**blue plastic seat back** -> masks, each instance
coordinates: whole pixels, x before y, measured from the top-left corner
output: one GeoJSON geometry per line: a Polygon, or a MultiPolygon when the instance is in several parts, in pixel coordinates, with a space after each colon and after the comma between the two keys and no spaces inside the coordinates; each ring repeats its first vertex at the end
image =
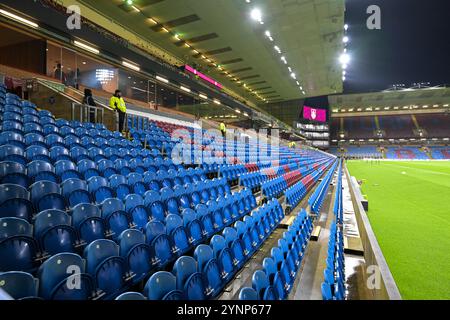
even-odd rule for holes
{"type": "Polygon", "coordinates": [[[79,204],[84,203],[91,203],[91,196],[88,190],[87,184],[84,180],[76,179],[72,178],[67,180],[62,183],[62,192],[68,203],[71,208],[79,204]]]}
{"type": "Polygon", "coordinates": [[[148,223],[146,227],[146,235],[147,243],[150,245],[154,259],[154,265],[164,265],[173,257],[171,245],[171,241],[166,233],[166,230],[164,224],[158,221],[154,221],[148,223]]]}
{"type": "Polygon", "coordinates": [[[145,296],[138,292],[127,292],[123,293],[114,299],[117,300],[124,300],[139,301],[146,300],[145,296]]]}
{"type": "Polygon", "coordinates": [[[227,247],[225,239],[222,236],[216,235],[212,237],[210,244],[212,247],[216,258],[220,264],[222,272],[225,277],[231,277],[234,272],[234,265],[233,258],[231,250],[227,247]]]}
{"type": "Polygon", "coordinates": [[[31,237],[33,234],[33,228],[31,224],[27,221],[23,219],[14,217],[6,217],[4,218],[0,218],[0,241],[4,239],[18,235],[21,235],[31,237]]]}
{"type": "Polygon", "coordinates": [[[120,255],[126,259],[129,270],[135,274],[135,275],[132,281],[136,283],[143,279],[150,271],[152,267],[151,262],[150,250],[149,246],[145,242],[145,237],[143,233],[138,230],[134,229],[129,229],[122,232],[119,237],[120,251],[120,255]]]}
{"type": "Polygon", "coordinates": [[[269,281],[265,272],[261,270],[258,270],[254,272],[252,279],[252,286],[258,294],[259,299],[263,301],[264,297],[266,290],[270,285],[269,281]]]}
{"type": "Polygon", "coordinates": [[[254,301],[259,300],[258,294],[253,288],[245,287],[243,288],[242,288],[239,294],[239,300],[241,300],[254,301]]]}
{"type": "Polygon", "coordinates": [[[136,194],[130,194],[125,197],[125,211],[130,212],[135,208],[138,206],[142,206],[144,203],[143,199],[140,195],[136,194]]]}
{"type": "Polygon", "coordinates": [[[52,209],[65,210],[66,206],[65,198],[61,195],[61,191],[59,185],[54,182],[50,181],[42,180],[44,181],[39,181],[30,186],[31,195],[31,199],[38,212],[43,211],[48,209],[52,209]]]}
{"type": "Polygon", "coordinates": [[[94,197],[97,203],[101,203],[105,200],[110,198],[114,198],[115,194],[113,190],[109,187],[107,179],[103,177],[98,176],[94,176],[88,179],[88,188],[91,193],[94,197]]]}
{"type": "Polygon", "coordinates": [[[176,277],[172,273],[164,271],[160,271],[153,274],[146,283],[144,292],[145,292],[149,300],[166,300],[170,297],[176,294],[181,297],[181,291],[177,290],[176,277]]]}
{"type": "Polygon", "coordinates": [[[20,163],[11,161],[2,161],[0,164],[0,184],[14,184],[19,185],[25,188],[28,188],[30,178],[25,174],[26,170],[25,166],[20,163]]]}
{"type": "Polygon", "coordinates": [[[187,300],[205,300],[205,285],[201,273],[197,272],[197,264],[194,258],[189,256],[181,256],[175,263],[172,272],[176,277],[177,289],[184,291],[187,300]]]}
{"type": "Polygon", "coordinates": [[[71,253],[61,253],[52,256],[43,263],[38,270],[39,286],[39,295],[46,300],[57,300],[64,299],[83,300],[88,299],[92,292],[92,284],[87,277],[80,277],[85,271],[85,262],[79,255],[71,253]],[[79,285],[74,282],[80,281],[79,285]]]}
{"type": "Polygon", "coordinates": [[[323,300],[333,300],[333,297],[330,285],[328,283],[324,282],[323,282],[321,286],[321,288],[322,296],[323,300]]]}
{"type": "Polygon", "coordinates": [[[105,228],[103,220],[101,217],[101,213],[98,207],[94,205],[87,203],[80,203],[73,208],[72,211],[73,225],[77,230],[79,234],[80,240],[81,240],[87,243],[90,243],[95,240],[105,238],[105,228]]]}
{"type": "Polygon", "coordinates": [[[111,240],[99,239],[89,244],[84,251],[84,255],[87,261],[87,272],[94,276],[98,288],[104,291],[106,295],[105,299],[111,298],[123,289],[125,285],[124,277],[127,270],[125,260],[119,256],[119,246],[111,240]]]}
{"type": "Polygon", "coordinates": [[[166,218],[166,222],[167,234],[169,234],[173,240],[173,244],[178,252],[178,254],[182,254],[188,250],[190,246],[188,235],[185,228],[184,228],[182,219],[180,216],[173,214],[169,214],[166,218]]]}
{"type": "Polygon", "coordinates": [[[69,215],[63,211],[52,209],[51,209],[40,212],[35,218],[34,229],[35,236],[39,241],[44,251],[51,255],[63,252],[75,252],[75,244],[77,240],[77,236],[75,231],[71,225],[71,219],[69,215]]]}
{"type": "Polygon", "coordinates": [[[12,271],[8,272],[4,272],[0,273],[0,289],[2,289],[8,294],[15,299],[34,298],[38,296],[38,280],[34,278],[31,274],[25,272],[17,271],[12,271]]]}
{"type": "Polygon", "coordinates": [[[33,206],[29,199],[30,198],[29,193],[26,189],[21,186],[13,184],[0,184],[0,218],[5,217],[14,217],[21,218],[25,220],[30,221],[33,214],[33,206]]]}

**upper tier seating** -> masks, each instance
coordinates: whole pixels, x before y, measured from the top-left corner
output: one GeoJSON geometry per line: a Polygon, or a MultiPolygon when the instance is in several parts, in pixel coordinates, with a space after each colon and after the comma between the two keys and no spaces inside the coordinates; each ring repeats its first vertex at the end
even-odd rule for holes
{"type": "Polygon", "coordinates": [[[344,131],[347,133],[346,138],[349,139],[368,139],[373,137],[376,129],[375,121],[374,117],[366,116],[362,117],[348,117],[344,118],[344,131]]]}

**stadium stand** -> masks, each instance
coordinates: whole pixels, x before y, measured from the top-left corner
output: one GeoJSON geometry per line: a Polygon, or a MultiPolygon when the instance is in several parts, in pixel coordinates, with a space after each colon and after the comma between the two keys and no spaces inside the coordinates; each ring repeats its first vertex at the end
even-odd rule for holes
{"type": "Polygon", "coordinates": [[[422,160],[429,159],[429,158],[426,153],[422,151],[417,147],[409,147],[405,146],[403,147],[389,147],[387,148],[386,157],[389,159],[405,159],[414,160],[412,159],[422,160]]]}
{"type": "MultiPolygon", "coordinates": [[[[84,123],[55,118],[50,112],[39,109],[33,104],[10,93],[1,85],[0,90],[1,128],[0,170],[0,278],[6,282],[6,291],[16,298],[71,299],[207,299],[216,297],[242,266],[257,250],[283,219],[285,213],[276,197],[298,193],[291,205],[295,206],[324,171],[332,165],[334,158],[313,150],[292,151],[282,146],[277,167],[268,168],[261,160],[270,159],[270,150],[262,150],[251,153],[247,145],[240,149],[249,161],[245,164],[233,163],[212,165],[203,162],[194,168],[174,163],[169,157],[176,144],[169,134],[178,129],[192,138],[195,129],[137,118],[130,131],[133,140],[128,140],[119,133],[107,130],[102,124],[84,123]],[[82,280],[80,289],[68,291],[67,280],[77,275],[82,280]],[[259,206],[251,189],[259,187],[266,198],[264,205],[259,206]],[[134,285],[146,282],[144,292],[128,292],[134,285]],[[19,292],[8,289],[13,280],[24,284],[19,292]],[[242,187],[233,191],[228,183],[237,179],[242,187]],[[70,276],[65,272],[69,266],[76,267],[70,276]]],[[[271,254],[280,275],[256,273],[254,286],[260,299],[284,298],[289,291],[311,230],[311,222],[306,212],[302,212],[271,254]],[[267,284],[276,286],[273,292],[265,288],[267,284]]],[[[252,296],[245,290],[241,297],[252,296]]]]}

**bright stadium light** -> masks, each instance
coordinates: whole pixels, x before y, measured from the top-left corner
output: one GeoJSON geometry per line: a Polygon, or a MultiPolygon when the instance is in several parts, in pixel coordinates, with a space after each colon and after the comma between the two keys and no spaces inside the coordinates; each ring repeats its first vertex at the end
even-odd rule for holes
{"type": "Polygon", "coordinates": [[[344,30],[347,31],[349,27],[348,24],[345,24],[344,26],[344,30]]]}
{"type": "Polygon", "coordinates": [[[122,65],[128,68],[136,71],[140,71],[140,67],[137,65],[136,64],[125,61],[122,61],[122,65]]]}
{"type": "Polygon", "coordinates": [[[265,34],[267,37],[271,37],[271,34],[269,30],[267,30],[266,29],[265,34]]]}
{"type": "Polygon", "coordinates": [[[38,28],[39,27],[36,23],[21,17],[10,12],[2,9],[0,9],[0,14],[9,18],[16,21],[34,28],[38,28]]]}
{"type": "Polygon", "coordinates": [[[349,41],[349,37],[348,36],[344,36],[342,41],[344,42],[342,43],[348,43],[349,41]]]}
{"type": "Polygon", "coordinates": [[[261,9],[255,8],[251,11],[250,15],[253,20],[260,22],[262,21],[262,14],[260,10],[261,9]]]}
{"type": "Polygon", "coordinates": [[[342,65],[347,65],[350,61],[350,57],[348,53],[344,53],[340,55],[339,60],[342,65]]]}
{"type": "Polygon", "coordinates": [[[99,54],[100,52],[99,50],[82,42],[74,40],[74,45],[80,48],[93,53],[95,54],[99,54]]]}

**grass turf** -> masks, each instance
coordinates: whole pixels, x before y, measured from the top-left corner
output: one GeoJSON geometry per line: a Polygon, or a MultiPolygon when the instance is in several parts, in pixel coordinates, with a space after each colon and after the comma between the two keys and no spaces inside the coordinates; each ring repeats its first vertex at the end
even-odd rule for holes
{"type": "Polygon", "coordinates": [[[399,289],[403,299],[450,299],[450,162],[429,162],[425,161],[415,162],[382,161],[378,164],[364,161],[348,161],[347,166],[351,175],[355,176],[359,180],[364,180],[362,186],[362,193],[367,195],[369,202],[368,216],[378,241],[399,289]]]}

